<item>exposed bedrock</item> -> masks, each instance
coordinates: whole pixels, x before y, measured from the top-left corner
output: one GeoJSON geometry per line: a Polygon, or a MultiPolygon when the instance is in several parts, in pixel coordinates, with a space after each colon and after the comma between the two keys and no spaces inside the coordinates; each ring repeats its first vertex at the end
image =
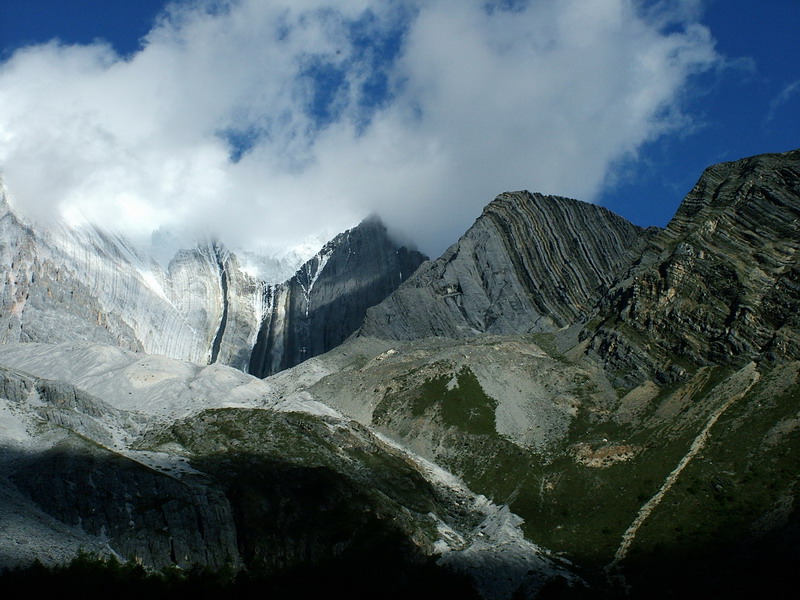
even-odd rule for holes
{"type": "Polygon", "coordinates": [[[589,351],[608,363],[611,371],[626,373],[633,384],[656,369],[662,380],[669,380],[699,365],[718,364],[741,366],[753,360],[772,365],[800,358],[800,151],[763,155],[708,167],[665,230],[655,237],[642,258],[619,281],[601,303],[597,330],[586,329],[581,336],[588,342],[589,351]]]}
{"type": "Polygon", "coordinates": [[[270,307],[266,314],[253,351],[249,367],[249,373],[262,377],[278,372],[336,347],[354,332],[362,322],[367,309],[383,300],[414,272],[426,258],[418,252],[395,244],[388,235],[385,227],[378,218],[373,217],[363,221],[360,225],[337,236],[295,274],[288,282],[267,290],[266,304],[270,307]]]}
{"type": "Polygon", "coordinates": [[[627,266],[642,248],[648,232],[601,207],[565,198],[525,192],[503,193],[487,206],[471,228],[438,259],[426,264],[384,302],[368,311],[361,334],[390,339],[414,339],[432,336],[461,338],[483,333],[503,334],[533,332],[551,332],[585,318],[619,271],[627,266]]]}

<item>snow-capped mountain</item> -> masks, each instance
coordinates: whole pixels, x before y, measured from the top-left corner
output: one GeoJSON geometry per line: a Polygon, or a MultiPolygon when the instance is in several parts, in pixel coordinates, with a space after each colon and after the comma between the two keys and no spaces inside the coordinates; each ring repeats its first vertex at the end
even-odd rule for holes
{"type": "MultiPolygon", "coordinates": [[[[177,251],[165,266],[153,256],[146,255],[121,236],[90,226],[76,228],[62,225],[43,231],[32,229],[15,215],[3,196],[0,200],[0,259],[6,276],[0,297],[0,342],[89,340],[203,364],[218,362],[246,371],[252,366],[262,376],[334,347],[358,327],[367,308],[382,300],[413,272],[423,259],[421,254],[394,245],[380,221],[371,218],[326,244],[297,269],[295,275],[282,283],[271,283],[252,274],[275,276],[294,265],[311,251],[311,243],[287,251],[275,266],[265,257],[256,269],[257,255],[247,255],[248,265],[243,267],[237,255],[220,242],[208,241],[177,251]],[[326,318],[334,310],[336,319],[326,318]]],[[[161,252],[173,241],[160,243],[161,252]]]]}

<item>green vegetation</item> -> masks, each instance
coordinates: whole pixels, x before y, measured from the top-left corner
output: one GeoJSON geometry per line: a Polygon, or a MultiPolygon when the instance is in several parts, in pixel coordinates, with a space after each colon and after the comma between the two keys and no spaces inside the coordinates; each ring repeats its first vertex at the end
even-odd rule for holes
{"type": "MultiPolygon", "coordinates": [[[[495,416],[497,402],[485,394],[477,379],[470,369],[465,366],[453,377],[446,374],[427,379],[422,385],[412,391],[407,391],[406,385],[401,384],[397,392],[389,392],[375,411],[375,419],[378,423],[382,417],[386,417],[399,405],[407,405],[411,415],[418,418],[430,414],[441,420],[442,424],[447,427],[454,427],[462,431],[475,435],[493,435],[496,429],[495,416]]],[[[407,380],[414,373],[410,373],[406,376],[407,380]]]]}
{"type": "Polygon", "coordinates": [[[699,551],[704,548],[734,546],[754,534],[761,535],[790,516],[792,500],[800,494],[800,456],[797,451],[800,441],[800,426],[792,428],[787,426],[781,435],[776,434],[776,424],[796,422],[800,385],[789,386],[782,394],[772,395],[768,377],[729,408],[714,426],[702,455],[688,465],[670,493],[670,499],[653,512],[647,534],[640,537],[632,550],[642,555],[677,548],[699,551]]]}
{"type": "MultiPolygon", "coordinates": [[[[523,531],[534,542],[566,555],[580,565],[597,572],[611,561],[624,533],[633,522],[641,507],[657,493],[670,473],[680,463],[716,408],[727,399],[721,391],[735,369],[715,366],[697,373],[695,380],[666,386],[638,412],[636,426],[615,420],[614,413],[592,404],[598,389],[592,380],[576,381],[574,391],[583,403],[558,449],[542,454],[515,444],[494,431],[496,402],[485,395],[473,373],[464,367],[453,383],[451,375],[432,376],[415,385],[412,377],[399,378],[375,412],[375,424],[434,449],[434,458],[464,479],[472,489],[510,507],[525,520],[523,531]],[[617,447],[633,449],[626,459],[592,467],[578,459],[578,448],[590,454],[617,447]]],[[[716,540],[729,546],[752,532],[754,523],[776,513],[782,499],[797,498],[800,464],[796,450],[800,426],[784,437],[786,443],[763,449],[763,439],[775,424],[797,413],[800,390],[796,383],[778,396],[766,398],[773,386],[766,378],[744,398],[736,402],[712,428],[707,449],[695,457],[639,531],[629,555],[632,565],[642,556],[669,555],[709,546],[716,540]]]]}
{"type": "Polygon", "coordinates": [[[154,450],[177,440],[188,452],[194,465],[203,471],[218,475],[225,482],[243,473],[291,469],[325,469],[353,482],[358,487],[375,491],[381,496],[424,515],[433,510],[437,501],[434,488],[404,457],[377,443],[366,430],[360,432],[354,422],[347,427],[339,427],[322,417],[301,413],[279,413],[265,409],[210,409],[191,419],[177,423],[170,428],[145,436],[139,447],[154,450]]]}

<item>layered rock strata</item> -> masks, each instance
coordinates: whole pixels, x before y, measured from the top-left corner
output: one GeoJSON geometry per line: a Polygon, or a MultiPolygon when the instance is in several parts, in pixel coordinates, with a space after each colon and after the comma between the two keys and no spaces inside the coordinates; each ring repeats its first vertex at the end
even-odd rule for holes
{"type": "Polygon", "coordinates": [[[619,271],[627,266],[642,248],[648,233],[602,207],[565,198],[520,192],[502,194],[487,206],[471,228],[438,259],[426,264],[384,302],[368,311],[361,334],[388,339],[415,339],[433,336],[461,338],[483,333],[502,334],[533,332],[551,332],[585,318],[619,271]]]}
{"type": "Polygon", "coordinates": [[[800,150],[786,153],[763,155],[709,167],[689,194],[666,229],[654,238],[642,257],[611,290],[598,309],[599,326],[583,332],[589,352],[609,364],[610,370],[625,373],[632,384],[655,373],[660,379],[668,381],[699,365],[717,364],[741,366],[753,360],[773,365],[800,357],[800,150]]]}

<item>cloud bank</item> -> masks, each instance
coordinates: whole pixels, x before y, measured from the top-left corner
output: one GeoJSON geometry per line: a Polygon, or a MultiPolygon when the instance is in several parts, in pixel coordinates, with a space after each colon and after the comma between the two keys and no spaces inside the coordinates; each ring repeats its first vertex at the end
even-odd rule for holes
{"type": "Polygon", "coordinates": [[[287,245],[320,231],[340,231],[374,211],[434,256],[455,240],[495,195],[505,190],[525,189],[594,200],[620,160],[635,154],[640,145],[683,127],[687,118],[680,108],[693,76],[719,63],[710,32],[698,22],[698,1],[568,0],[340,0],[206,0],[170,4],[134,54],[120,57],[110,45],[66,46],[56,42],[19,49],[0,66],[0,169],[13,205],[34,217],[60,214],[72,221],[88,219],[142,238],[158,227],[219,236],[232,246],[287,245]]]}

